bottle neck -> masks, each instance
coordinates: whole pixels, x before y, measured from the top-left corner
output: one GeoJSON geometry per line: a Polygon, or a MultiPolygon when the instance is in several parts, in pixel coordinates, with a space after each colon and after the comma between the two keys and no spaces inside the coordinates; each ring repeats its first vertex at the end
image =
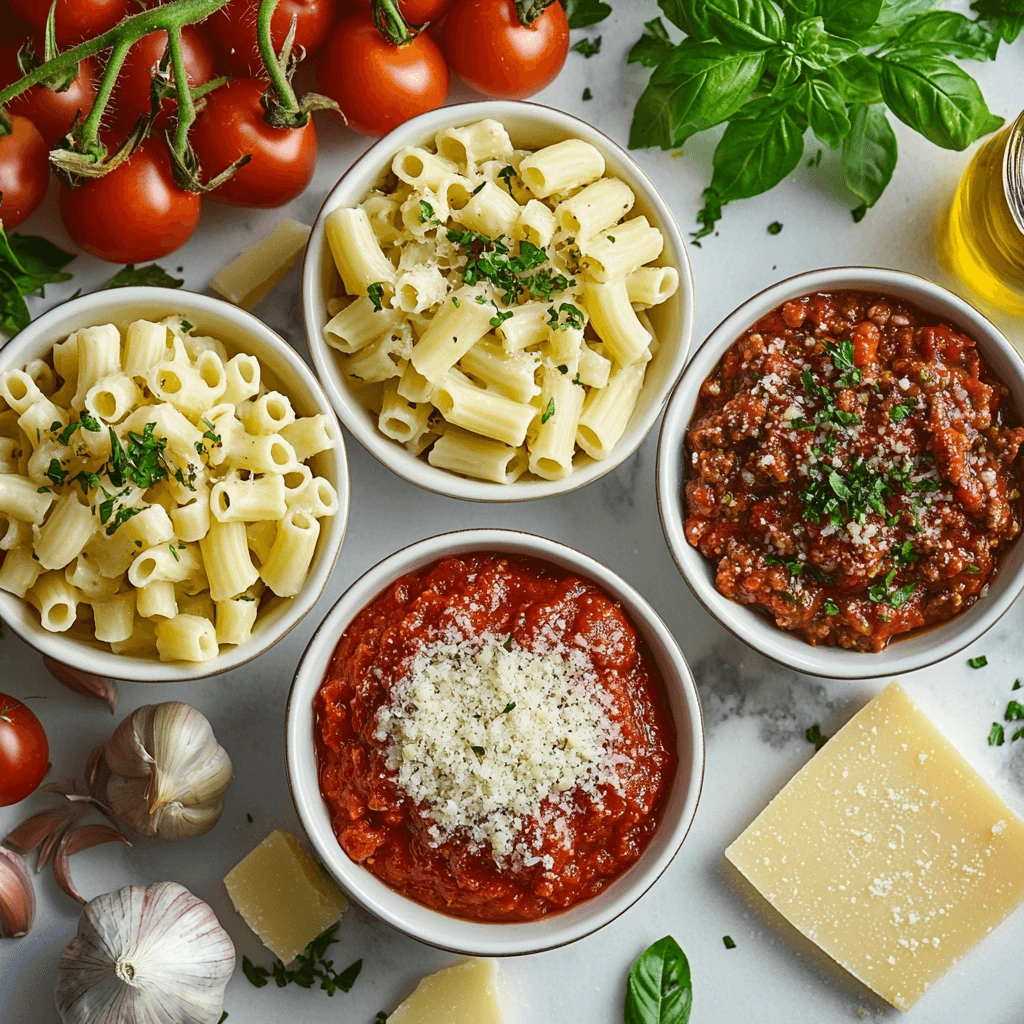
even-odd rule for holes
{"type": "Polygon", "coordinates": [[[1024,235],[1024,112],[1022,112],[1015,123],[1010,127],[1003,159],[1003,180],[1005,195],[1010,212],[1019,231],[1024,235]]]}

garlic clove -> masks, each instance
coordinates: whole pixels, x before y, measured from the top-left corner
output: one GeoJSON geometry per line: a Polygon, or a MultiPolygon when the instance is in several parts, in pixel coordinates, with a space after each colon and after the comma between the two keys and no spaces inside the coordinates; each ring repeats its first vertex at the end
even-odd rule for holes
{"type": "Polygon", "coordinates": [[[61,841],[69,829],[85,812],[86,804],[77,804],[65,820],[56,827],[42,842],[39,848],[35,869],[37,873],[42,872],[54,857],[61,841]]]}
{"type": "Polygon", "coordinates": [[[177,883],[166,882],[148,887],[133,886],[93,899],[82,912],[77,935],[62,954],[55,1002],[64,1024],[218,1024],[223,1008],[224,990],[235,966],[235,948],[210,907],[177,883]]]}
{"type": "Polygon", "coordinates": [[[67,832],[61,841],[54,860],[54,875],[58,884],[67,894],[81,903],[87,903],[75,889],[70,873],[70,858],[77,853],[97,845],[110,842],[120,842],[130,847],[131,843],[122,833],[106,825],[93,824],[80,827],[67,832]]]}
{"type": "Polygon", "coordinates": [[[113,680],[78,669],[56,661],[49,657],[44,657],[44,665],[53,677],[63,684],[81,694],[97,698],[104,701],[112,714],[115,712],[118,699],[118,692],[116,684],[113,680]]]}
{"type": "Polygon", "coordinates": [[[22,937],[30,930],[34,918],[35,908],[35,897],[30,875],[22,859],[18,854],[0,847],[0,938],[22,937]]]}
{"type": "Polygon", "coordinates": [[[19,853],[26,854],[34,850],[60,826],[70,822],[70,814],[65,807],[45,810],[34,815],[24,821],[4,837],[3,842],[19,853]]]}

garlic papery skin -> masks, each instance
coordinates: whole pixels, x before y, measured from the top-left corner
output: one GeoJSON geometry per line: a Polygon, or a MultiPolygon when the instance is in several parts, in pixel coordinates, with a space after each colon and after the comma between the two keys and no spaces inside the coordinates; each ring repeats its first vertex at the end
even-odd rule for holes
{"type": "Polygon", "coordinates": [[[217,823],[223,810],[223,795],[231,781],[232,767],[228,754],[217,742],[210,724],[200,712],[180,701],[140,707],[118,726],[105,748],[105,757],[111,776],[107,784],[107,798],[115,814],[142,835],[177,840],[203,835],[217,823]]]}
{"type": "Polygon", "coordinates": [[[132,886],[93,899],[83,910],[76,936],[61,955],[55,1001],[63,1024],[217,1024],[223,1011],[224,991],[235,965],[235,948],[210,907],[178,883],[165,882],[147,887],[132,886]]]}
{"type": "Polygon", "coordinates": [[[30,930],[34,917],[36,905],[34,891],[30,876],[21,857],[17,854],[0,847],[0,938],[16,938],[25,935],[30,930]]]}

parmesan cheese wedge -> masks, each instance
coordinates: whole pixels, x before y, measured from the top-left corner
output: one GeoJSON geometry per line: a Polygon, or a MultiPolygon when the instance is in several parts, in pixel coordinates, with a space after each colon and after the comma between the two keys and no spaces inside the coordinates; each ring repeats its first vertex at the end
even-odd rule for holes
{"type": "Polygon", "coordinates": [[[234,906],[249,926],[281,961],[287,964],[303,951],[308,944],[339,919],[348,905],[345,897],[291,834],[277,829],[225,876],[224,882],[234,906]]]}
{"type": "Polygon", "coordinates": [[[1024,900],[1024,824],[926,717],[898,684],[893,683],[852,719],[809,762],[726,851],[726,856],[789,922],[858,979],[897,1008],[909,1010],[924,992],[1024,900]]]}
{"type": "Polygon", "coordinates": [[[389,1024],[503,1024],[504,1019],[499,1000],[499,986],[496,961],[492,959],[474,959],[456,965],[424,978],[413,992],[387,1019],[389,1024]]]}
{"type": "Polygon", "coordinates": [[[211,287],[229,301],[247,310],[255,308],[288,271],[305,246],[311,231],[311,227],[287,218],[279,224],[271,234],[243,252],[217,274],[211,282],[211,287]]]}

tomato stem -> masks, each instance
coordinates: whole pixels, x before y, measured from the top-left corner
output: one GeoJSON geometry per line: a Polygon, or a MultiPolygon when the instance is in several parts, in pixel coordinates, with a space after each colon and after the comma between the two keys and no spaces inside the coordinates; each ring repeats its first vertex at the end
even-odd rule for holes
{"type": "Polygon", "coordinates": [[[557,0],[516,0],[516,8],[519,20],[522,25],[529,28],[545,10],[553,4],[557,0]]]}
{"type": "Polygon", "coordinates": [[[372,13],[374,22],[377,28],[391,45],[402,46],[412,41],[416,33],[412,32],[407,22],[401,13],[395,0],[372,0],[372,13]]]}
{"type": "MultiPolygon", "coordinates": [[[[273,13],[277,6],[279,0],[262,0],[258,13],[257,28],[257,40],[260,54],[277,97],[278,106],[284,111],[291,113],[299,111],[299,104],[287,74],[287,68],[282,64],[290,58],[290,38],[287,42],[280,58],[274,50],[271,32],[271,25],[273,13]]],[[[288,36],[293,38],[295,22],[293,17],[293,24],[288,36]]]]}
{"type": "Polygon", "coordinates": [[[173,150],[178,159],[183,159],[188,145],[188,131],[196,117],[195,108],[182,52],[181,26],[168,30],[168,44],[177,95],[177,111],[173,150]]]}
{"type": "Polygon", "coordinates": [[[114,88],[116,80],[133,40],[121,39],[114,42],[113,49],[105,68],[92,108],[81,127],[74,133],[82,151],[89,153],[96,148],[101,119],[114,88]]]}

